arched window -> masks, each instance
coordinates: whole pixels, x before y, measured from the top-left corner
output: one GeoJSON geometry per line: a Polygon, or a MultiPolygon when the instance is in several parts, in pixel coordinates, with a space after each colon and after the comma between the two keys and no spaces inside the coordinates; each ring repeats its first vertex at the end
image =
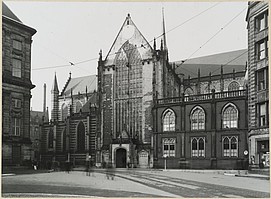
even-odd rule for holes
{"type": "Polygon", "coordinates": [[[82,103],[79,101],[77,101],[76,104],[76,113],[78,113],[82,107],[82,103]]]}
{"type": "Polygon", "coordinates": [[[85,150],[85,126],[83,122],[82,121],[78,124],[77,129],[77,148],[78,152],[84,152],[85,150]]]}
{"type": "Polygon", "coordinates": [[[228,91],[230,91],[239,90],[240,88],[240,86],[238,82],[234,81],[230,83],[228,87],[228,91]]]}
{"type": "Polygon", "coordinates": [[[52,149],[53,147],[54,134],[53,129],[51,129],[49,130],[48,139],[48,149],[52,149]]]}
{"type": "Polygon", "coordinates": [[[191,112],[190,119],[191,117],[191,130],[204,130],[205,128],[205,113],[203,109],[200,107],[198,106],[194,108],[191,112]]]}
{"type": "Polygon", "coordinates": [[[188,87],[188,89],[187,87],[184,93],[185,95],[186,96],[194,95],[194,92],[192,88],[188,87]]]}
{"type": "Polygon", "coordinates": [[[163,141],[163,155],[167,155],[169,157],[175,157],[175,152],[176,138],[163,138],[162,143],[163,141]]]}
{"type": "Polygon", "coordinates": [[[235,105],[231,103],[228,104],[223,108],[222,113],[222,122],[223,120],[222,125],[223,125],[222,128],[237,128],[238,126],[238,111],[235,105]]]}
{"type": "Polygon", "coordinates": [[[171,110],[169,109],[165,111],[163,115],[164,115],[163,118],[163,131],[175,131],[175,120],[176,118],[174,112],[171,110]]]}
{"type": "Polygon", "coordinates": [[[238,155],[238,137],[236,136],[223,136],[222,138],[223,154],[224,157],[237,157],[238,155]]]}
{"type": "Polygon", "coordinates": [[[205,157],[205,137],[193,137],[191,140],[191,153],[192,157],[205,157]]]}
{"type": "Polygon", "coordinates": [[[61,109],[62,117],[62,121],[63,121],[67,118],[68,114],[68,106],[64,103],[63,102],[61,109]]]}
{"type": "Polygon", "coordinates": [[[62,133],[62,151],[65,152],[66,150],[66,128],[65,128],[62,133]]]}

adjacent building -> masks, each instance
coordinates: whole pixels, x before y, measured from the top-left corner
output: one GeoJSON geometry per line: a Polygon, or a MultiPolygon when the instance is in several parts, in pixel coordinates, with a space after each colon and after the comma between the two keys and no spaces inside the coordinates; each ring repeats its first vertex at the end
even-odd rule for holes
{"type": "Polygon", "coordinates": [[[269,108],[269,83],[268,79],[269,75],[268,66],[269,65],[268,58],[268,2],[264,1],[254,2],[248,2],[248,10],[246,18],[247,23],[248,35],[248,91],[249,126],[248,135],[249,143],[250,163],[251,167],[269,167],[269,108]]]}
{"type": "Polygon", "coordinates": [[[36,30],[26,25],[2,2],[2,160],[3,165],[18,165],[24,163],[24,161],[30,160],[31,154],[30,125],[30,108],[31,90],[35,87],[31,81],[31,51],[32,37],[36,32],[36,30]]]}
{"type": "Polygon", "coordinates": [[[235,51],[191,59],[184,63],[180,62],[171,64],[180,78],[181,96],[177,97],[166,97],[155,100],[153,111],[153,121],[154,125],[153,136],[153,147],[154,167],[161,168],[165,166],[165,157],[168,168],[218,169],[245,169],[248,165],[248,157],[246,153],[248,149],[247,138],[247,129],[248,125],[247,114],[247,91],[245,79],[246,72],[247,50],[235,51]]]}

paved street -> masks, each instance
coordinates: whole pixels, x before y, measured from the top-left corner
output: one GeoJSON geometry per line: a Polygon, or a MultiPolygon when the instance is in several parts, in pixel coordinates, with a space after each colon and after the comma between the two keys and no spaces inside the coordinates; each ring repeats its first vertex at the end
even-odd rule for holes
{"type": "Polygon", "coordinates": [[[20,196],[31,197],[35,196],[50,197],[87,197],[91,196],[96,197],[206,197],[248,197],[269,198],[269,180],[256,178],[241,177],[237,177],[233,175],[223,175],[223,173],[207,172],[195,173],[197,172],[187,172],[176,170],[160,171],[162,170],[135,170],[117,169],[114,180],[106,178],[105,170],[98,170],[92,175],[88,176],[82,171],[74,171],[70,173],[58,172],[35,174],[31,174],[8,176],[2,177],[2,197],[16,197],[20,196]]]}

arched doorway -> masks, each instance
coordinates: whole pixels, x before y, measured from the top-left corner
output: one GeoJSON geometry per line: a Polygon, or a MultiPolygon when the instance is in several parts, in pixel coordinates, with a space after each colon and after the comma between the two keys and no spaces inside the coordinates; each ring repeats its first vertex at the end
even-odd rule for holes
{"type": "Polygon", "coordinates": [[[120,148],[116,150],[116,168],[126,168],[126,153],[127,153],[125,149],[121,148],[120,148]]]}
{"type": "Polygon", "coordinates": [[[83,122],[82,121],[78,124],[77,131],[77,151],[80,152],[84,152],[85,150],[85,127],[83,122]]]}

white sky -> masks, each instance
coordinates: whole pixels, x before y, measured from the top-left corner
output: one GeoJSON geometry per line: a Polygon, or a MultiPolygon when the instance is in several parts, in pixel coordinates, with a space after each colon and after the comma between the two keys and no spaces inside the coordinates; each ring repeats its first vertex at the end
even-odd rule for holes
{"type": "MultiPolygon", "coordinates": [[[[116,36],[128,13],[130,13],[132,19],[145,38],[150,42],[155,37],[161,36],[162,30],[162,7],[164,7],[166,27],[167,31],[181,24],[192,17],[212,6],[217,2],[188,2],[114,2],[110,3],[106,2],[33,2],[5,1],[7,5],[23,23],[38,30],[33,38],[32,49],[32,69],[45,67],[49,67],[84,61],[98,57],[99,50],[103,49],[103,56],[106,56],[116,36]]],[[[216,36],[196,53],[192,57],[196,57],[247,48],[247,33],[245,17],[246,15],[247,2],[221,2],[211,9],[181,26],[167,33],[167,43],[170,61],[175,61],[182,60],[187,58],[202,45],[243,10],[245,10],[216,36]]],[[[31,105],[34,111],[42,111],[43,107],[43,84],[47,83],[47,106],[51,107],[51,99],[50,92],[55,71],[57,74],[59,90],[61,91],[71,71],[73,77],[85,76],[93,74],[96,74],[97,64],[97,59],[74,66],[69,66],[62,68],[54,68],[43,70],[32,70],[32,83],[37,86],[32,90],[32,96],[31,105]]],[[[160,37],[157,42],[157,46],[160,47],[160,37]]]]}

